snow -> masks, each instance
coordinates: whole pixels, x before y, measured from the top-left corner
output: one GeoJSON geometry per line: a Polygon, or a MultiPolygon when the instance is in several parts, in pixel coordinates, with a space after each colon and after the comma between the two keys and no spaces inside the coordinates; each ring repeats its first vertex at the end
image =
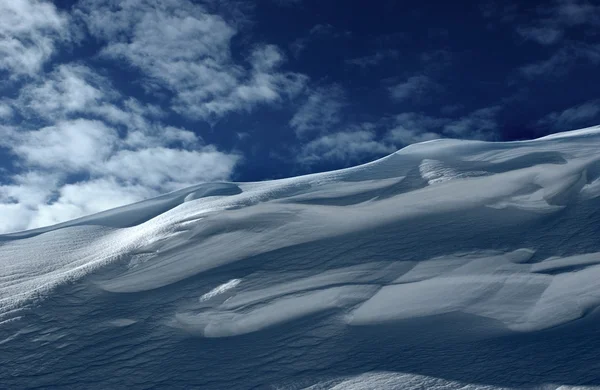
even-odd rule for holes
{"type": "Polygon", "coordinates": [[[233,289],[240,284],[241,280],[239,279],[233,279],[223,284],[218,286],[212,290],[205,294],[200,297],[201,302],[209,300],[219,295],[221,295],[233,289]]]}
{"type": "Polygon", "coordinates": [[[347,285],[342,287],[337,287],[280,298],[254,309],[242,312],[223,310],[206,311],[199,314],[180,313],[176,315],[176,325],[188,331],[207,337],[229,337],[258,331],[302,317],[317,313],[322,311],[345,307],[363,301],[373,294],[378,289],[374,286],[347,285]]]}
{"type": "MultiPolygon", "coordinates": [[[[304,388],[303,390],[369,390],[373,389],[386,390],[418,390],[425,389],[448,390],[514,390],[515,388],[491,386],[485,385],[474,385],[424,376],[403,373],[387,372],[374,372],[360,375],[354,377],[330,380],[304,388]]],[[[535,389],[540,390],[591,390],[597,387],[579,386],[564,386],[548,385],[535,389]]]]}
{"type": "MultiPolygon", "coordinates": [[[[91,341],[100,334],[115,334],[116,340],[127,340],[140,334],[148,344],[159,343],[181,334],[203,340],[210,339],[223,360],[241,363],[227,341],[287,332],[294,334],[273,349],[256,354],[257,365],[280,351],[298,367],[314,364],[301,356],[311,351],[290,345],[317,343],[322,328],[331,344],[339,337],[359,338],[373,330],[405,329],[399,339],[409,344],[424,334],[431,348],[416,354],[445,350],[445,336],[462,346],[489,337],[530,337],[570,326],[590,326],[586,320],[600,305],[600,243],[597,238],[600,185],[600,127],[535,140],[507,143],[443,140],[412,145],[382,159],[358,167],[274,181],[247,183],[204,183],[156,198],[50,227],[0,236],[0,343],[16,354],[24,337],[51,347],[47,352],[64,350],[75,355],[98,347],[91,341]],[[62,323],[59,317],[71,318],[68,329],[49,324],[62,323]],[[102,318],[89,325],[85,313],[102,318]],[[70,307],[71,312],[54,313],[61,307],[70,307]],[[88,347],[70,350],[80,342],[88,347]]],[[[487,368],[476,377],[440,378],[416,364],[393,372],[367,372],[381,367],[388,369],[372,350],[364,355],[351,350],[363,372],[350,372],[312,381],[307,388],[465,388],[500,389],[511,378],[496,381],[487,368]]],[[[552,380],[539,377],[522,380],[532,388],[556,388],[573,385],[573,378],[558,370],[552,380]]],[[[133,361],[144,354],[138,345],[105,350],[116,359],[131,352],[133,361]]],[[[0,378],[17,389],[21,373],[7,377],[0,371],[0,378]]],[[[227,375],[205,383],[208,388],[223,388],[227,375]]],[[[36,383],[45,388],[53,371],[49,369],[36,383]]],[[[337,358],[323,349],[323,360],[333,367],[337,358]]],[[[600,378],[588,373],[591,383],[600,384],[600,378]]],[[[297,373],[316,372],[297,368],[297,373]]]]}

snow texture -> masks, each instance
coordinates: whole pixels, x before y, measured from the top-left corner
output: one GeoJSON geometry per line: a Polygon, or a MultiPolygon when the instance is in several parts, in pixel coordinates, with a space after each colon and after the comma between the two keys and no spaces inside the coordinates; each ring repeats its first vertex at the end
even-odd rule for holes
{"type": "Polygon", "coordinates": [[[249,183],[205,183],[149,200],[53,226],[0,236],[0,383],[7,387],[163,388],[452,389],[492,389],[511,388],[572,389],[600,385],[600,370],[594,358],[600,351],[596,311],[600,304],[600,242],[598,238],[600,195],[600,126],[529,141],[503,143],[439,140],[412,145],[378,161],[349,169],[273,181],[249,183]],[[169,371],[160,377],[158,367],[169,371]]]}

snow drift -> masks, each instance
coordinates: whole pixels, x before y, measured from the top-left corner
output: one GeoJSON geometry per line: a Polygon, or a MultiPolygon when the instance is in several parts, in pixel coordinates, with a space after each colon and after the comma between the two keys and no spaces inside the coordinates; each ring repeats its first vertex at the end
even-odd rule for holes
{"type": "Polygon", "coordinates": [[[253,388],[263,386],[326,388],[418,388],[436,385],[440,388],[555,388],[573,385],[600,385],[600,376],[587,359],[600,351],[594,312],[600,305],[600,228],[600,126],[530,141],[503,143],[441,140],[412,145],[378,161],[349,169],[267,182],[202,184],[156,198],[54,226],[0,236],[0,349],[0,382],[11,388],[30,387],[143,388],[150,387],[253,388]],[[525,364],[517,353],[530,351],[525,364]]]}

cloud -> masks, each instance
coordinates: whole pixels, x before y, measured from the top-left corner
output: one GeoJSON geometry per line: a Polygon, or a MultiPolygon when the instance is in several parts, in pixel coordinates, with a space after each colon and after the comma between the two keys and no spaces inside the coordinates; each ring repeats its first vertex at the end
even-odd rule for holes
{"type": "Polygon", "coordinates": [[[295,6],[296,6],[302,3],[302,0],[272,0],[275,4],[286,7],[295,6]]]}
{"type": "Polygon", "coordinates": [[[220,16],[209,12],[203,7],[185,0],[166,0],[161,2],[133,1],[122,3],[115,0],[98,1],[84,0],[79,9],[79,13],[86,22],[91,34],[107,43],[101,54],[106,58],[121,61],[141,71],[146,77],[146,86],[150,88],[161,87],[172,94],[171,106],[176,112],[194,119],[201,119],[213,122],[230,112],[249,111],[259,104],[274,103],[300,92],[308,79],[303,75],[279,70],[285,59],[280,50],[273,45],[260,45],[254,48],[247,59],[247,65],[234,62],[231,53],[231,39],[238,33],[237,28],[220,16]]]}
{"type": "Polygon", "coordinates": [[[413,112],[399,114],[395,117],[393,127],[386,133],[386,139],[397,145],[402,146],[414,143],[440,138],[445,125],[450,121],[444,118],[436,118],[413,112]]]}
{"type": "Polygon", "coordinates": [[[496,139],[498,135],[497,116],[501,110],[501,106],[493,106],[476,110],[459,118],[432,117],[418,112],[406,112],[371,123],[367,122],[348,126],[343,130],[322,135],[303,145],[296,158],[298,163],[309,166],[325,162],[335,162],[347,165],[389,154],[407,145],[445,137],[450,138],[492,140],[496,139]]]}
{"type": "Polygon", "coordinates": [[[308,32],[308,33],[292,42],[289,47],[295,57],[298,57],[307,47],[310,42],[313,41],[337,39],[350,37],[352,35],[350,31],[336,29],[332,24],[315,24],[308,32]]]}
{"type": "Polygon", "coordinates": [[[533,15],[528,16],[528,21],[523,25],[517,26],[516,30],[518,34],[527,39],[543,45],[550,45],[558,43],[568,34],[571,29],[584,26],[592,30],[597,28],[600,18],[600,6],[585,0],[556,0],[533,9],[533,15]]]}
{"type": "Polygon", "coordinates": [[[387,59],[396,59],[399,57],[399,53],[397,50],[393,50],[382,50],[378,51],[371,55],[348,59],[345,62],[346,64],[356,66],[363,69],[380,64],[382,62],[387,59]]]}
{"type": "Polygon", "coordinates": [[[108,81],[101,77],[85,66],[73,64],[60,65],[46,77],[28,85],[22,88],[17,105],[22,108],[22,113],[26,115],[33,115],[45,119],[57,119],[73,114],[81,113],[99,105],[102,101],[107,100],[112,92],[107,87],[108,81]]]}
{"type": "Polygon", "coordinates": [[[419,57],[422,64],[422,68],[429,74],[439,74],[443,72],[449,68],[455,60],[455,54],[448,50],[444,49],[438,49],[434,50],[430,50],[422,52],[419,57]]]}
{"type": "Polygon", "coordinates": [[[298,162],[305,165],[312,165],[326,161],[330,161],[340,162],[346,164],[354,163],[366,158],[371,158],[375,156],[388,154],[397,151],[395,147],[377,140],[376,133],[370,129],[371,125],[367,125],[362,128],[356,128],[325,135],[318,138],[310,142],[303,147],[297,158],[298,162]]]}
{"type": "Polygon", "coordinates": [[[560,76],[568,73],[571,67],[578,63],[586,63],[594,65],[600,64],[600,45],[583,43],[572,42],[560,48],[548,59],[526,65],[519,69],[522,75],[530,79],[539,77],[560,76]]]}
{"type": "Polygon", "coordinates": [[[0,119],[10,119],[13,115],[14,111],[10,104],[5,102],[0,102],[0,119]]]}
{"type": "Polygon", "coordinates": [[[586,34],[597,34],[600,23],[600,4],[586,0],[550,0],[541,5],[531,7],[529,3],[504,2],[489,0],[482,4],[481,8],[483,16],[490,21],[496,20],[511,26],[520,37],[535,43],[546,46],[572,42],[586,43],[580,37],[579,31],[582,27],[586,29],[586,34]]]}
{"type": "Polygon", "coordinates": [[[341,87],[337,85],[318,88],[310,92],[305,102],[298,110],[292,118],[289,123],[299,137],[301,137],[316,131],[331,131],[332,127],[338,124],[341,119],[341,111],[345,104],[345,94],[341,87]]]}
{"type": "Polygon", "coordinates": [[[309,34],[315,36],[334,36],[338,34],[337,30],[330,24],[316,24],[310,29],[309,34]]]}
{"type": "Polygon", "coordinates": [[[170,191],[195,184],[199,182],[221,180],[229,176],[238,160],[238,156],[225,154],[210,145],[194,150],[184,150],[161,147],[148,148],[137,150],[121,150],[109,159],[102,167],[97,170],[100,174],[119,179],[128,184],[138,184],[146,188],[151,188],[163,191],[170,191]]]}
{"type": "Polygon", "coordinates": [[[577,25],[596,25],[600,19],[600,6],[585,0],[556,0],[553,7],[544,7],[540,8],[540,12],[549,14],[554,22],[572,26],[577,25]]]}
{"type": "Polygon", "coordinates": [[[69,39],[68,16],[58,11],[54,5],[46,1],[30,0],[11,0],[0,2],[0,70],[8,73],[11,78],[22,76],[35,76],[42,66],[54,53],[59,44],[69,39]]]}
{"type": "Polygon", "coordinates": [[[0,204],[0,211],[9,210],[14,217],[3,223],[2,229],[7,232],[50,225],[109,209],[136,202],[156,195],[155,191],[143,186],[137,186],[125,185],[112,178],[102,178],[59,186],[44,182],[27,181],[21,191],[23,195],[18,194],[16,198],[21,202],[10,204],[0,204]],[[44,195],[44,199],[30,199],[22,197],[35,193],[44,195]],[[55,192],[49,193],[48,188],[56,187],[55,192]]]}
{"type": "Polygon", "coordinates": [[[446,136],[463,139],[470,139],[493,140],[497,137],[498,124],[496,119],[498,114],[502,109],[499,105],[476,110],[460,118],[451,121],[445,125],[443,131],[446,136]]]}
{"type": "MultiPolygon", "coordinates": [[[[0,225],[0,231],[22,230],[59,222],[122,205],[201,182],[228,179],[240,158],[238,154],[221,152],[211,145],[198,145],[198,140],[191,149],[173,148],[143,144],[131,148],[128,137],[120,138],[116,130],[99,121],[83,119],[61,121],[53,126],[26,132],[3,128],[2,146],[7,148],[16,158],[18,172],[7,178],[8,182],[0,186],[0,209],[10,209],[10,213],[19,213],[18,221],[0,225]]],[[[185,142],[189,142],[193,133],[186,134],[185,130],[166,127],[165,131],[179,137],[183,134],[185,142]]]]}
{"type": "Polygon", "coordinates": [[[558,130],[562,131],[571,130],[577,126],[584,126],[594,124],[600,117],[600,100],[594,100],[567,109],[562,111],[554,111],[538,121],[538,125],[549,127],[554,130],[558,130]]]}
{"type": "Polygon", "coordinates": [[[416,75],[408,78],[405,82],[397,84],[389,88],[389,92],[392,99],[399,102],[409,100],[413,102],[423,101],[425,99],[431,94],[441,89],[441,86],[425,75],[416,75]]]}
{"type": "MultiPolygon", "coordinates": [[[[497,19],[504,23],[511,23],[515,21],[518,17],[518,7],[514,4],[510,2],[499,1],[493,0],[486,0],[480,3],[480,10],[484,18],[490,20],[497,19]]],[[[493,24],[489,23],[488,27],[493,27],[493,24]]]]}
{"type": "MultiPolygon", "coordinates": [[[[0,127],[0,144],[12,157],[13,167],[5,173],[0,189],[0,210],[15,218],[0,224],[0,231],[22,230],[59,222],[140,200],[204,181],[223,180],[229,178],[241,157],[235,152],[222,152],[212,145],[206,145],[198,135],[186,129],[164,124],[165,113],[159,108],[122,95],[105,79],[88,67],[78,64],[65,64],[23,87],[18,97],[2,106],[14,107],[24,119],[0,127]]],[[[255,61],[257,67],[269,67],[276,57],[265,55],[255,61]]]]}
{"type": "Polygon", "coordinates": [[[79,119],[72,121],[59,122],[54,126],[46,127],[36,131],[17,132],[11,137],[0,142],[7,142],[3,146],[11,149],[13,153],[17,155],[24,166],[45,169],[55,169],[68,172],[73,172],[89,170],[98,164],[102,164],[110,155],[118,140],[118,136],[115,130],[107,127],[102,122],[79,119]]]}
{"type": "Polygon", "coordinates": [[[553,44],[557,42],[562,38],[563,34],[563,30],[553,27],[546,27],[528,26],[526,27],[518,27],[517,32],[523,37],[543,45],[549,45],[553,44]]]}
{"type": "Polygon", "coordinates": [[[125,98],[113,88],[109,80],[99,75],[90,68],[79,64],[62,64],[39,80],[31,83],[22,88],[19,97],[12,102],[24,117],[41,120],[47,123],[83,118],[99,120],[126,133],[125,143],[130,147],[169,145],[177,143],[189,145],[199,140],[195,134],[187,130],[161,124],[159,120],[166,115],[162,109],[153,105],[143,104],[132,98],[125,98]]]}

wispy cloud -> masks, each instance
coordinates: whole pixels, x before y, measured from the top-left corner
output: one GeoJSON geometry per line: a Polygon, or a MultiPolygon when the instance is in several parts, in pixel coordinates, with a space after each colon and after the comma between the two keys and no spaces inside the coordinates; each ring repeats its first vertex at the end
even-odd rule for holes
{"type": "Polygon", "coordinates": [[[573,27],[586,26],[592,29],[596,29],[600,20],[600,5],[594,4],[585,0],[556,0],[534,9],[534,15],[531,22],[517,27],[517,32],[523,37],[543,45],[550,45],[559,42],[573,27]]]}
{"type": "Polygon", "coordinates": [[[457,118],[436,117],[417,112],[406,112],[371,123],[367,122],[356,125],[348,125],[338,130],[316,137],[302,147],[297,157],[299,163],[305,165],[313,165],[325,162],[334,162],[348,165],[353,163],[383,156],[411,144],[441,138],[451,138],[489,140],[494,140],[499,137],[497,116],[502,109],[499,105],[479,109],[457,118]]]}
{"type": "Polygon", "coordinates": [[[553,76],[559,76],[567,74],[576,63],[585,63],[595,65],[600,64],[600,45],[583,43],[571,42],[560,48],[550,57],[544,60],[529,64],[520,68],[521,74],[528,78],[533,78],[553,76]]]}
{"type": "Polygon", "coordinates": [[[562,111],[557,111],[550,113],[538,121],[538,125],[561,131],[571,130],[576,127],[596,124],[600,117],[600,100],[594,100],[575,106],[571,107],[562,111]]]}
{"type": "Polygon", "coordinates": [[[235,62],[231,55],[231,39],[238,33],[237,28],[218,15],[212,14],[201,6],[185,0],[178,1],[168,0],[153,4],[142,1],[131,1],[124,3],[109,0],[105,1],[84,1],[80,7],[80,13],[86,22],[91,33],[107,43],[101,53],[104,57],[122,61],[140,70],[146,75],[148,86],[160,86],[173,94],[172,105],[173,110],[189,117],[213,122],[230,112],[248,111],[260,104],[277,102],[300,91],[306,82],[306,77],[296,73],[280,71],[280,67],[285,59],[283,54],[277,47],[270,45],[258,45],[249,55],[245,64],[235,62]]]}
{"type": "Polygon", "coordinates": [[[60,42],[68,40],[70,36],[68,25],[68,17],[57,10],[55,6],[48,2],[33,0],[12,0],[0,2],[0,71],[6,71],[10,77],[18,77],[24,75],[33,76],[40,70],[42,66],[54,53],[57,46],[60,42]]]}
{"type": "Polygon", "coordinates": [[[271,0],[276,4],[277,4],[281,6],[289,7],[292,6],[296,6],[302,4],[302,0],[271,0]]]}
{"type": "Polygon", "coordinates": [[[332,127],[338,124],[341,119],[341,111],[345,104],[345,95],[343,89],[337,85],[317,88],[310,92],[304,104],[300,106],[298,110],[292,118],[289,123],[299,137],[303,137],[310,133],[325,131],[332,131],[332,127]]]}
{"type": "Polygon", "coordinates": [[[298,57],[307,47],[312,41],[317,41],[321,40],[347,38],[352,35],[350,31],[337,29],[332,25],[327,23],[325,24],[316,24],[304,35],[298,38],[290,44],[290,49],[295,57],[298,57]]]}
{"type": "Polygon", "coordinates": [[[420,102],[428,98],[429,95],[440,91],[443,88],[437,83],[427,76],[423,75],[411,76],[405,81],[389,88],[389,91],[391,98],[399,102],[410,100],[414,102],[420,102]]]}
{"type": "Polygon", "coordinates": [[[308,165],[312,165],[326,161],[330,161],[341,162],[347,164],[354,163],[362,159],[393,152],[397,149],[389,144],[379,141],[375,132],[371,130],[372,125],[365,125],[337,132],[319,137],[305,145],[297,157],[297,161],[302,164],[308,165]]]}
{"type": "Polygon", "coordinates": [[[600,6],[596,3],[585,0],[556,0],[553,7],[540,7],[539,9],[540,13],[545,14],[556,23],[560,23],[566,25],[583,25],[587,24],[592,25],[596,25],[600,20],[600,6]]]}
{"type": "Polygon", "coordinates": [[[503,23],[511,23],[515,21],[518,17],[518,9],[517,5],[511,2],[492,0],[483,0],[480,5],[480,10],[483,16],[490,21],[488,26],[489,27],[493,27],[494,25],[491,21],[498,20],[503,23]]]}
{"type": "Polygon", "coordinates": [[[552,0],[533,7],[529,3],[503,2],[491,0],[486,2],[482,9],[485,17],[492,20],[499,20],[515,30],[519,37],[526,41],[545,46],[549,49],[549,56],[545,59],[529,63],[519,68],[519,73],[526,78],[552,77],[565,75],[578,65],[597,65],[600,61],[600,47],[593,37],[600,33],[600,3],[586,0],[552,0]]]}
{"type": "Polygon", "coordinates": [[[385,137],[395,145],[400,146],[440,138],[445,125],[449,123],[449,119],[443,118],[437,118],[414,112],[408,112],[394,116],[392,128],[387,133],[385,137]]]}
{"type": "Polygon", "coordinates": [[[449,137],[470,139],[493,140],[497,138],[498,124],[497,115],[502,110],[502,106],[492,106],[476,110],[464,116],[454,120],[444,126],[444,134],[449,137]]]}
{"type": "Polygon", "coordinates": [[[351,35],[350,31],[336,29],[334,26],[328,23],[323,24],[316,24],[310,29],[309,34],[314,37],[329,37],[333,38],[346,37],[351,35]]]}
{"type": "Polygon", "coordinates": [[[557,42],[561,39],[563,35],[563,31],[559,28],[548,26],[522,26],[517,28],[517,32],[523,37],[529,40],[531,40],[543,45],[549,45],[553,44],[557,42]]]}
{"type": "Polygon", "coordinates": [[[363,69],[380,64],[382,62],[388,59],[395,59],[399,58],[399,52],[396,50],[389,49],[387,50],[380,50],[370,55],[349,59],[344,62],[349,65],[356,66],[363,69]]]}

